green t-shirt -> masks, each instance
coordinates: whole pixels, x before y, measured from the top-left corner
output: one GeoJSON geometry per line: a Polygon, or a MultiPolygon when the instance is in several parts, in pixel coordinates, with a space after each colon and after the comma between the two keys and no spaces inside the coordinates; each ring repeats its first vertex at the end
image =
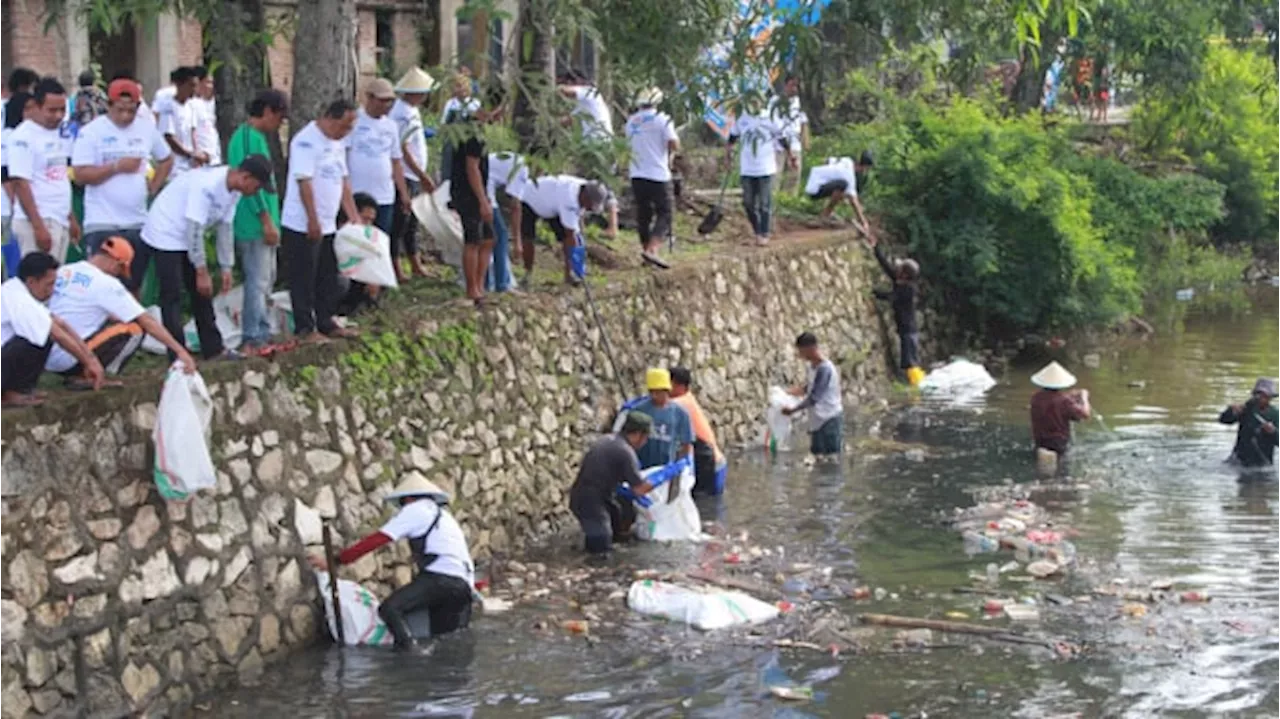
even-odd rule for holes
{"type": "MultiPolygon", "coordinates": [[[[280,228],[280,204],[278,194],[261,190],[256,195],[243,197],[239,201],[233,223],[234,237],[237,242],[248,242],[262,240],[262,228],[259,215],[265,207],[276,229],[280,228]]],[[[227,150],[227,165],[235,168],[249,155],[260,154],[270,158],[271,152],[266,135],[245,122],[231,136],[227,150]]]]}

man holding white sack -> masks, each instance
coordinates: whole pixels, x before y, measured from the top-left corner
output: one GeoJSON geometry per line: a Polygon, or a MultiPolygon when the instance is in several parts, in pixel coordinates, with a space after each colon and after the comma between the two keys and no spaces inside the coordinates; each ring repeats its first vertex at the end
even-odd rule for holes
{"type": "MultiPolygon", "coordinates": [[[[415,472],[400,482],[385,499],[398,504],[399,510],[382,528],[342,551],[337,558],[338,565],[353,563],[368,553],[386,544],[403,539],[407,539],[418,573],[411,582],[392,593],[379,607],[379,614],[394,637],[397,648],[413,648],[418,642],[408,622],[408,615],[422,611],[429,612],[431,637],[465,628],[469,624],[474,582],[474,567],[464,533],[447,508],[450,498],[441,488],[415,472]]],[[[311,565],[321,571],[329,571],[327,560],[312,554],[309,558],[311,565]]]]}
{"type": "Polygon", "coordinates": [[[588,451],[582,461],[575,481],[570,491],[570,508],[582,527],[585,537],[585,551],[597,555],[608,555],[614,539],[624,537],[635,519],[635,510],[631,507],[620,507],[615,499],[617,488],[625,482],[637,496],[643,496],[653,488],[641,475],[636,450],[647,443],[652,427],[652,420],[647,414],[633,411],[625,414],[617,431],[598,440],[588,451]]]}

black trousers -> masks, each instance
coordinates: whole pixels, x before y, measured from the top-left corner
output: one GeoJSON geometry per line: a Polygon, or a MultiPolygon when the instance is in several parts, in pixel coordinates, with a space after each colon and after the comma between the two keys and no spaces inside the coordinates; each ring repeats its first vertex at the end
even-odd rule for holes
{"type": "MultiPolygon", "coordinates": [[[[224,350],[223,340],[216,325],[216,320],[211,298],[202,297],[196,289],[196,270],[189,260],[186,250],[178,251],[157,250],[144,242],[139,242],[135,247],[135,255],[131,268],[131,290],[139,286],[148,264],[154,261],[159,290],[159,304],[165,329],[185,348],[185,336],[183,328],[183,291],[188,296],[200,343],[200,353],[206,359],[220,356],[224,350]]],[[[169,351],[170,362],[177,358],[169,351]]]]}
{"type": "Polygon", "coordinates": [[[669,235],[672,225],[672,200],[669,190],[670,184],[646,179],[636,178],[631,181],[636,210],[637,230],[642,244],[646,245],[655,237],[662,239],[669,235]]]}
{"type": "MultiPolygon", "coordinates": [[[[411,257],[417,254],[417,235],[419,223],[411,211],[405,211],[400,204],[398,195],[393,212],[393,222],[390,234],[390,250],[393,258],[411,257]]],[[[421,188],[421,183],[406,179],[411,198],[418,194],[421,188]]]]}
{"type": "Polygon", "coordinates": [[[410,614],[422,611],[428,612],[430,619],[430,636],[439,636],[468,626],[471,612],[472,590],[466,581],[458,577],[421,570],[413,581],[392,593],[379,607],[379,614],[394,636],[396,644],[401,646],[413,644],[416,639],[430,637],[417,637],[410,635],[408,618],[410,614]]]}
{"type": "Polygon", "coordinates": [[[702,440],[694,440],[694,455],[695,483],[692,491],[696,494],[715,494],[716,459],[714,449],[707,443],[702,440]]]}
{"type": "Polygon", "coordinates": [[[336,327],[333,320],[339,298],[337,284],[337,264],[333,246],[334,234],[325,235],[318,241],[311,241],[305,234],[283,227],[282,232],[282,245],[285,257],[287,279],[294,316],[296,336],[304,336],[317,331],[329,335],[336,327]]]}
{"type": "Polygon", "coordinates": [[[0,348],[0,384],[5,392],[31,393],[35,388],[53,345],[52,335],[47,339],[44,345],[38,346],[23,338],[15,335],[0,348]]]}
{"type": "Polygon", "coordinates": [[[523,243],[533,243],[536,239],[536,229],[538,220],[541,219],[550,226],[555,236],[555,243],[559,244],[563,239],[564,227],[557,216],[549,219],[540,218],[531,206],[526,203],[522,203],[521,222],[521,238],[523,243]]]}

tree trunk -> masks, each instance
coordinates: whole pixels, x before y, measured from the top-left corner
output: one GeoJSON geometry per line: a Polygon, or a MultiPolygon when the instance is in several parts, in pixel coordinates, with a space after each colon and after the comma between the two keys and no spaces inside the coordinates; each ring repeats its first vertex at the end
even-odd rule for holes
{"type": "MultiPolygon", "coordinates": [[[[220,137],[225,145],[237,127],[248,118],[248,104],[260,90],[273,86],[267,59],[268,39],[265,34],[266,22],[266,8],[263,0],[235,0],[218,5],[217,11],[202,19],[208,44],[207,53],[217,64],[215,82],[217,105],[217,122],[220,137]]],[[[284,177],[284,155],[278,137],[269,138],[277,177],[282,181],[284,177]]]]}
{"type": "Polygon", "coordinates": [[[519,21],[515,35],[518,51],[518,72],[516,80],[516,96],[513,114],[513,122],[522,149],[528,154],[545,154],[548,150],[539,139],[539,129],[540,107],[547,104],[555,90],[554,73],[555,62],[554,47],[554,25],[548,0],[520,0],[519,21]]]}
{"type": "Polygon", "coordinates": [[[297,7],[297,23],[293,42],[294,60],[293,92],[290,103],[290,134],[296,134],[309,122],[320,116],[328,104],[339,99],[354,100],[357,78],[355,37],[357,18],[354,0],[299,0],[297,7]]]}

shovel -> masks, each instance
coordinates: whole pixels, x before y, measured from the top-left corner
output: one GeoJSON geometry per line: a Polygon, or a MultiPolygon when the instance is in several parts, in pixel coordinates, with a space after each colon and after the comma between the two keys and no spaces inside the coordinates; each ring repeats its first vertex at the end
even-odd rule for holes
{"type": "Polygon", "coordinates": [[[722,206],[729,182],[730,178],[730,173],[726,170],[718,198],[716,203],[702,220],[697,228],[697,232],[701,235],[707,235],[715,231],[723,218],[722,206]]]}

